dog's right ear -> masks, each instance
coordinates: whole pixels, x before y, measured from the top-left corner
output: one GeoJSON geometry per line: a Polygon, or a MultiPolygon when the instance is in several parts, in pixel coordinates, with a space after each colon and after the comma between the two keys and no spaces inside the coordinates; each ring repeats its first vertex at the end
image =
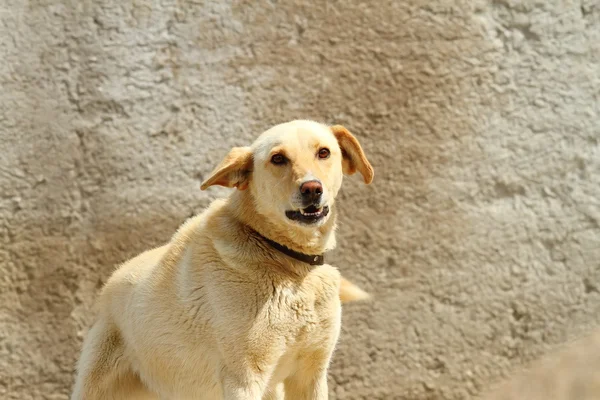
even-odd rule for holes
{"type": "Polygon", "coordinates": [[[242,191],[248,188],[253,159],[250,147],[234,147],[201,185],[201,190],[204,190],[211,186],[216,185],[228,187],[235,187],[242,191]]]}

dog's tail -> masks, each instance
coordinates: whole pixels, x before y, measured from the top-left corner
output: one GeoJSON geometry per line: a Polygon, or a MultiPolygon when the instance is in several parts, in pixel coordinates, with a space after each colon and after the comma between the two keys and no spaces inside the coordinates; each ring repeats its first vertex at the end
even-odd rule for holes
{"type": "Polygon", "coordinates": [[[342,303],[347,303],[357,301],[366,300],[370,298],[371,296],[360,288],[349,281],[342,277],[340,287],[339,293],[340,299],[342,303]]]}

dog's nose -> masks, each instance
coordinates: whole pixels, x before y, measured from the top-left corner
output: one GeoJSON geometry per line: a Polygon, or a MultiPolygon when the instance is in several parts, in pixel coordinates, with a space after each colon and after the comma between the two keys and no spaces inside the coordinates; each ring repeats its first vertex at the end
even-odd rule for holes
{"type": "Polygon", "coordinates": [[[302,195],[302,197],[305,202],[316,203],[320,198],[323,192],[323,188],[321,182],[317,180],[312,180],[303,183],[300,187],[300,191],[302,195]]]}

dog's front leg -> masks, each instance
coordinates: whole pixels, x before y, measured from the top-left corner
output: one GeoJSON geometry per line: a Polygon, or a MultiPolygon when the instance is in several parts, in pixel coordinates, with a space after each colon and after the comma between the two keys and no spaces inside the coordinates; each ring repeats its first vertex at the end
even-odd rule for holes
{"type": "Polygon", "coordinates": [[[299,371],[299,372],[285,380],[285,400],[328,400],[328,391],[327,376],[326,369],[315,376],[311,377],[306,374],[299,371]]]}
{"type": "Polygon", "coordinates": [[[243,374],[247,376],[243,378],[238,374],[223,371],[222,378],[224,400],[257,400],[262,398],[266,390],[266,380],[261,377],[254,374],[243,374]]]}

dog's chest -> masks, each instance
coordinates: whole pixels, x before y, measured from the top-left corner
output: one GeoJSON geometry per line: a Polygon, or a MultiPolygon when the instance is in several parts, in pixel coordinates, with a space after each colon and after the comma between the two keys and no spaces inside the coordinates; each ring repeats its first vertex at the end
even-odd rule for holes
{"type": "Polygon", "coordinates": [[[320,323],[325,321],[329,311],[326,306],[321,305],[316,302],[316,298],[319,294],[307,293],[288,287],[282,287],[276,289],[273,296],[270,300],[267,315],[270,327],[276,331],[286,332],[286,336],[288,340],[297,340],[301,339],[318,327],[320,323]]]}
{"type": "Polygon", "coordinates": [[[263,314],[268,322],[266,329],[277,335],[281,336],[285,341],[286,346],[303,345],[321,341],[334,334],[340,311],[340,306],[338,294],[339,290],[339,273],[331,266],[321,266],[316,268],[299,283],[279,280],[275,277],[272,282],[273,292],[268,298],[263,314]]]}

